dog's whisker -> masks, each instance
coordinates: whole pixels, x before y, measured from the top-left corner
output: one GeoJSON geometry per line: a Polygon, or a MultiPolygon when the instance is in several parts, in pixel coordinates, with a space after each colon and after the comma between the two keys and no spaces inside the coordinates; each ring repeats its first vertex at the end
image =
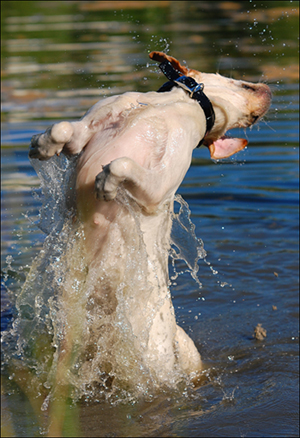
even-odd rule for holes
{"type": "Polygon", "coordinates": [[[275,129],[263,118],[262,117],[261,122],[264,123],[271,131],[276,132],[277,132],[276,129],[275,129]]]}

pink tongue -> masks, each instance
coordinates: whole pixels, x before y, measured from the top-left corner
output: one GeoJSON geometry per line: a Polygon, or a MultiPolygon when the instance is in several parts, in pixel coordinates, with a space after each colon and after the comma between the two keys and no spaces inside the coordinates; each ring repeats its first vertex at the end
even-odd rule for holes
{"type": "Polygon", "coordinates": [[[213,142],[209,147],[211,158],[216,159],[220,159],[228,157],[241,150],[246,146],[248,142],[244,139],[234,138],[229,138],[224,136],[219,139],[213,142]]]}

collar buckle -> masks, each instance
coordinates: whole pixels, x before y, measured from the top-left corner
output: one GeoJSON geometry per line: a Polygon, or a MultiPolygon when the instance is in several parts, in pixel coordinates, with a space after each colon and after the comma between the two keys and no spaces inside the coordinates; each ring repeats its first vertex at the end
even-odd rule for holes
{"type": "Polygon", "coordinates": [[[196,83],[192,78],[185,76],[180,76],[180,77],[174,80],[175,83],[189,93],[191,98],[193,98],[193,94],[199,92],[203,92],[204,86],[204,84],[202,83],[196,83]],[[186,82],[190,82],[190,85],[187,85],[186,82]],[[191,79],[194,83],[195,84],[191,84],[191,79]]]}

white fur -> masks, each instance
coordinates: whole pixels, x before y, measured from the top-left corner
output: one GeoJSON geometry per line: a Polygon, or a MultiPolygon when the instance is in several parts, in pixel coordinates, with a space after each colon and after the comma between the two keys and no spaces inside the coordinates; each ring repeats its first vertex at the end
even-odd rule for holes
{"type": "MultiPolygon", "coordinates": [[[[31,158],[48,159],[56,153],[80,154],[77,166],[76,189],[77,215],[84,225],[89,265],[94,266],[104,257],[111,242],[118,242],[116,251],[111,260],[106,260],[108,273],[114,262],[113,257],[118,258],[119,281],[121,281],[126,257],[130,257],[127,246],[127,238],[123,230],[129,235],[134,226],[134,222],[115,200],[119,186],[124,187],[133,201],[141,208],[140,223],[144,243],[148,256],[148,280],[152,287],[152,292],[145,306],[145,315],[128,314],[135,337],[144,329],[143,322],[151,315],[152,321],[148,334],[148,343],[144,359],[155,370],[161,381],[165,381],[176,366],[189,375],[202,369],[200,356],[192,340],[176,323],[168,285],[168,253],[174,195],[182,181],[191,163],[193,150],[205,134],[206,120],[202,109],[184,90],[175,87],[169,92],[159,93],[155,92],[141,93],[131,92],[105,99],[94,105],[80,121],[55,124],[44,133],[33,138],[30,153],[31,158]],[[123,227],[114,227],[116,221],[120,225],[123,219],[123,227]]],[[[266,112],[270,104],[271,92],[265,84],[252,84],[225,78],[219,75],[205,74],[191,70],[191,75],[199,82],[204,82],[204,91],[211,100],[216,114],[216,123],[204,142],[209,147],[229,129],[238,126],[246,127],[252,124],[254,114],[256,119],[266,112]]]]}

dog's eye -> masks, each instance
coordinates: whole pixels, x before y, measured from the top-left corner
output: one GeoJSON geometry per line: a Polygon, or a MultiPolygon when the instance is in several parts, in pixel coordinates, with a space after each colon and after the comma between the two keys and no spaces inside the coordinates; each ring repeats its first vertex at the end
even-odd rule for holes
{"type": "Polygon", "coordinates": [[[242,88],[247,89],[245,90],[256,91],[255,87],[247,84],[242,84],[242,88]]]}

